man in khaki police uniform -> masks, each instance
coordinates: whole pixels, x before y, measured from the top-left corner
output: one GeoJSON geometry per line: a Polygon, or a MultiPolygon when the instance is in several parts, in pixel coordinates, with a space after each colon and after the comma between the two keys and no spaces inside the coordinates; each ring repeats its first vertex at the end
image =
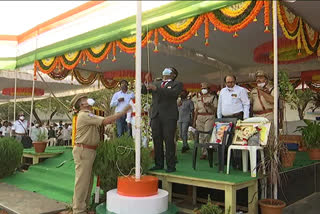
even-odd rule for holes
{"type": "MultiPolygon", "coordinates": [[[[196,127],[197,130],[202,131],[209,131],[212,129],[216,111],[217,107],[217,97],[209,93],[209,84],[205,82],[201,84],[201,93],[200,97],[197,98],[195,105],[195,110],[193,126],[196,127]]],[[[200,134],[199,137],[199,143],[209,142],[208,141],[208,135],[200,134]]],[[[207,153],[206,149],[202,148],[202,155],[199,159],[206,159],[207,153]]]]}
{"type": "Polygon", "coordinates": [[[253,114],[253,116],[258,117],[263,117],[267,118],[270,122],[273,122],[273,116],[274,90],[273,85],[270,84],[269,79],[267,75],[264,71],[260,70],[258,70],[255,75],[256,79],[257,87],[252,90],[250,96],[253,114]]]}
{"type": "Polygon", "coordinates": [[[111,116],[105,117],[98,116],[93,114],[92,107],[94,104],[94,99],[89,98],[85,95],[77,95],[72,99],[71,104],[76,110],[80,110],[78,114],[76,129],[75,146],[73,150],[73,154],[75,165],[75,183],[73,199],[73,214],[83,214],[87,213],[87,208],[90,204],[90,198],[92,187],[93,180],[92,169],[93,163],[95,159],[96,155],[96,149],[100,140],[99,129],[97,128],[101,125],[105,125],[113,122],[126,114],[126,112],[132,107],[127,106],[121,111],[111,116]]]}

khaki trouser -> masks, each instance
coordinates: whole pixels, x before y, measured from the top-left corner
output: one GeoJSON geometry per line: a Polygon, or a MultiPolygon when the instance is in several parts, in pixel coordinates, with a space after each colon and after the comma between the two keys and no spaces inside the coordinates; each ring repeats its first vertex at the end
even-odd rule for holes
{"type": "MultiPolygon", "coordinates": [[[[209,131],[213,128],[214,116],[212,115],[199,115],[197,116],[196,125],[196,129],[200,131],[209,131]]],[[[205,143],[209,142],[211,135],[201,134],[199,136],[199,143],[205,143]]],[[[203,148],[202,151],[202,155],[206,155],[207,154],[207,150],[203,148]]]]}
{"type": "Polygon", "coordinates": [[[272,112],[268,112],[270,113],[260,114],[253,114],[254,117],[264,117],[267,118],[273,125],[274,117],[274,113],[272,112]]]}
{"type": "Polygon", "coordinates": [[[93,182],[92,166],[96,156],[96,151],[91,149],[84,148],[75,146],[73,150],[73,154],[75,165],[75,182],[73,200],[73,214],[83,214],[87,213],[87,208],[90,204],[90,200],[93,182]]]}

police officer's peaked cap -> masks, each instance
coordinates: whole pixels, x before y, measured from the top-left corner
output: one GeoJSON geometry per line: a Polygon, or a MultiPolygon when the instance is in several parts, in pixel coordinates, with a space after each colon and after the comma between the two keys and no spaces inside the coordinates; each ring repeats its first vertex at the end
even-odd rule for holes
{"type": "Polygon", "coordinates": [[[201,88],[209,88],[209,84],[207,82],[203,82],[202,84],[201,82],[201,88]]]}
{"type": "Polygon", "coordinates": [[[268,76],[268,75],[265,71],[261,70],[258,70],[257,72],[256,70],[255,77],[262,76],[266,77],[265,78],[269,79],[268,76]]]}
{"type": "Polygon", "coordinates": [[[76,102],[80,99],[88,96],[85,94],[78,94],[75,96],[74,97],[71,101],[70,103],[71,107],[75,106],[76,102]]]}

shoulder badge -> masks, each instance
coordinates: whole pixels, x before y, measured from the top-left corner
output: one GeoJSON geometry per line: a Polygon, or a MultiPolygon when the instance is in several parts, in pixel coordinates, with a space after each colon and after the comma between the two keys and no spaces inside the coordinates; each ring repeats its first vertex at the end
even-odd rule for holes
{"type": "Polygon", "coordinates": [[[89,113],[88,116],[90,117],[94,117],[96,116],[92,113],[89,113]]]}

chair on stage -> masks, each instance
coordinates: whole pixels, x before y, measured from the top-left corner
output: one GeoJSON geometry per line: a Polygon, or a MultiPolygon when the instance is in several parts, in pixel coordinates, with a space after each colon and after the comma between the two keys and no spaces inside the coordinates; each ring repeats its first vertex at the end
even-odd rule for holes
{"type": "Polygon", "coordinates": [[[207,149],[209,165],[212,169],[213,165],[213,152],[215,148],[218,150],[219,169],[220,173],[224,171],[226,147],[227,147],[232,143],[232,139],[235,125],[237,121],[237,118],[224,118],[220,119],[215,119],[212,130],[206,132],[197,130],[196,129],[195,136],[193,155],[193,169],[196,170],[196,165],[198,148],[203,148],[207,149]],[[211,139],[204,143],[199,143],[199,134],[209,135],[211,139]]]}
{"type": "Polygon", "coordinates": [[[235,128],[235,133],[232,144],[228,147],[227,162],[227,174],[229,174],[230,160],[232,150],[242,150],[242,158],[243,172],[248,172],[248,151],[249,153],[250,159],[251,177],[256,177],[257,159],[257,153],[259,150],[261,157],[261,162],[263,169],[263,174],[267,173],[265,172],[264,154],[264,147],[267,143],[271,124],[266,118],[258,117],[253,117],[242,121],[238,121],[235,128]]]}

